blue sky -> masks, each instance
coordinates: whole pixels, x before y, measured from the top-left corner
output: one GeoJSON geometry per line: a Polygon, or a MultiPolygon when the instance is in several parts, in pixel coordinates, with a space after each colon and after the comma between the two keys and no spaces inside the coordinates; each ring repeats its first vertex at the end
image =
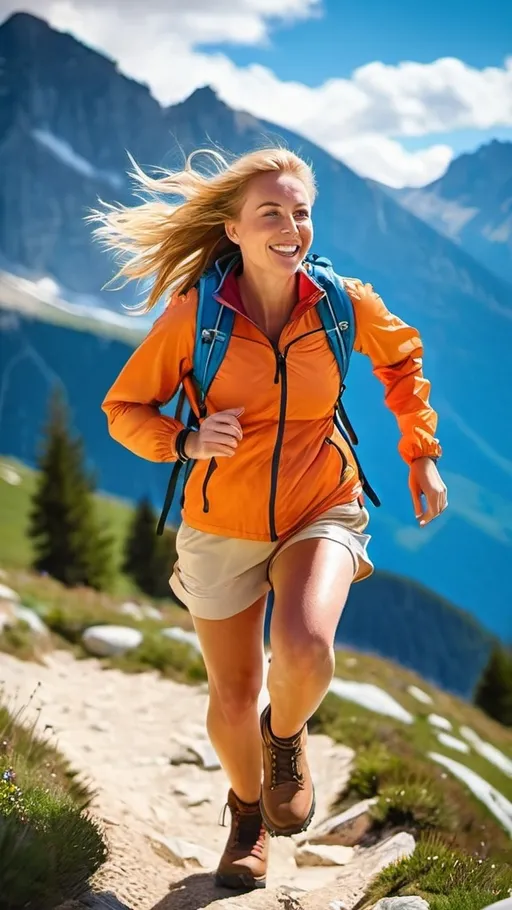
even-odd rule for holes
{"type": "Polygon", "coordinates": [[[205,0],[24,0],[0,0],[0,18],[19,9],[46,17],[52,26],[70,32],[87,44],[117,60],[120,71],[146,84],[162,105],[177,104],[202,85],[210,84],[227,104],[300,133],[314,141],[361,174],[394,186],[425,186],[442,175],[455,155],[496,138],[512,141],[512,4],[506,0],[431,0],[428,4],[405,0],[205,0]]]}
{"type": "MultiPolygon", "coordinates": [[[[441,57],[455,57],[476,68],[501,67],[506,59],[512,55],[512,3],[502,0],[431,0],[427,3],[416,3],[412,0],[324,0],[322,13],[316,17],[289,25],[276,22],[268,40],[259,46],[243,47],[231,44],[228,51],[230,58],[241,68],[256,62],[271,69],[281,80],[298,80],[313,87],[335,77],[349,77],[355,69],[376,60],[392,65],[408,60],[428,64],[441,57]]],[[[493,138],[512,141],[512,125],[483,130],[467,129],[429,134],[429,143],[449,143],[456,153],[474,149],[493,138]]],[[[425,137],[407,137],[401,142],[412,150],[426,146],[425,137]]],[[[206,45],[211,53],[226,51],[226,44],[206,45]]]]}

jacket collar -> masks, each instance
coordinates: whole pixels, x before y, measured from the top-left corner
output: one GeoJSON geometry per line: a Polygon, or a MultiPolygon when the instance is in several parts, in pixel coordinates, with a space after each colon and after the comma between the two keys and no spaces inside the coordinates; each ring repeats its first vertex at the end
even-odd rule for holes
{"type": "MultiPolygon", "coordinates": [[[[240,271],[240,257],[233,261],[223,271],[216,265],[220,276],[220,282],[214,294],[215,299],[235,310],[241,314],[247,316],[240,293],[237,277],[240,271]]],[[[298,301],[289,318],[294,319],[303,314],[306,310],[315,305],[325,292],[320,287],[308,274],[302,266],[299,272],[298,293],[298,301]]]]}

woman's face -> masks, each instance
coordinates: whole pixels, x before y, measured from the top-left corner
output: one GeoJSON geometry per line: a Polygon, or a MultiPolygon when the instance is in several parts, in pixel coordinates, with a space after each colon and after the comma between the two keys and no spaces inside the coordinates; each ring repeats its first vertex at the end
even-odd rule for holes
{"type": "Polygon", "coordinates": [[[285,172],[268,172],[256,176],[251,180],[238,218],[226,224],[226,235],[239,246],[245,263],[249,262],[258,268],[275,273],[276,277],[295,273],[310,248],[313,237],[313,228],[311,218],[311,204],[306,187],[296,175],[285,172]]]}

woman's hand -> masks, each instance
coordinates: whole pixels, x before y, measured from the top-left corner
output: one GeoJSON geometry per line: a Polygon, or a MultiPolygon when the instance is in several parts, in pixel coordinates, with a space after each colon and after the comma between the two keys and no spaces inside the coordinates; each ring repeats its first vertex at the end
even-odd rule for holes
{"type": "Polygon", "coordinates": [[[424,526],[438,516],[446,509],[448,504],[446,487],[433,460],[428,457],[421,457],[410,463],[409,486],[415,511],[415,516],[419,521],[420,526],[424,526]],[[426,503],[425,508],[421,498],[424,497],[426,503]]]}
{"type": "Polygon", "coordinates": [[[209,459],[213,457],[232,457],[235,453],[239,442],[243,436],[242,428],[237,418],[246,410],[242,407],[217,412],[204,419],[198,431],[189,433],[185,441],[184,450],[186,455],[192,459],[209,459]]]}

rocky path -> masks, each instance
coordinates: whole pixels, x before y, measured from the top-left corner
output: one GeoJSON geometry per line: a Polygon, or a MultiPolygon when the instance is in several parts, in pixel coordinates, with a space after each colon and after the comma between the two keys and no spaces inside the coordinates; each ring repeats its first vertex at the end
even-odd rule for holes
{"type": "MultiPolygon", "coordinates": [[[[21,662],[5,654],[0,654],[0,683],[10,707],[29,704],[26,717],[39,716],[38,730],[47,732],[70,761],[97,790],[92,811],[103,823],[112,854],[96,885],[99,891],[112,894],[131,910],[243,910],[284,910],[352,907],[362,893],[367,875],[362,858],[345,866],[297,866],[295,859],[296,844],[292,838],[272,839],[270,871],[267,890],[239,896],[215,887],[211,873],[226,841],[227,829],[219,824],[227,792],[226,775],[218,768],[204,731],[207,696],[206,687],[194,688],[160,679],[156,674],[130,675],[103,669],[97,660],[75,660],[65,651],[49,654],[44,666],[21,662]],[[335,881],[342,875],[343,887],[335,881]]],[[[352,752],[323,736],[310,736],[310,758],[318,795],[317,823],[329,814],[329,805],[348,777],[352,752]]],[[[105,898],[101,906],[119,910],[118,902],[105,898]]]]}

